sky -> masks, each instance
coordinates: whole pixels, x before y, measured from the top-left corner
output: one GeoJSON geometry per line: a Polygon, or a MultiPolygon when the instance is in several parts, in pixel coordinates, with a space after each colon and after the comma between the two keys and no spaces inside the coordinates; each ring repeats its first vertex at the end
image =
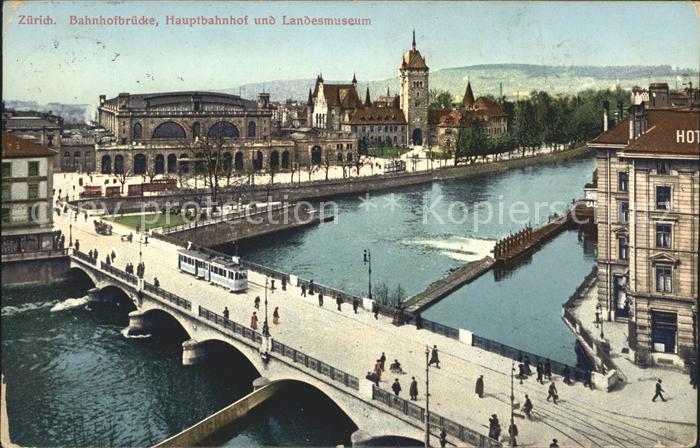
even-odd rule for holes
{"type": "Polygon", "coordinates": [[[3,3],[3,99],[95,104],[100,93],[112,97],[121,92],[139,93],[178,90],[211,90],[232,88],[242,84],[282,79],[314,78],[321,71],[325,79],[350,79],[354,71],[360,81],[385,79],[397,75],[401,56],[411,46],[411,32],[415,28],[417,45],[432,70],[481,64],[518,63],[557,65],[667,65],[697,69],[700,65],[699,22],[697,9],[689,2],[560,2],[371,2],[357,1],[327,2],[168,2],[15,1],[3,3]],[[159,26],[70,25],[70,16],[109,17],[151,16],[159,26]],[[283,24],[283,17],[370,18],[369,26],[296,26],[283,24]],[[248,25],[167,26],[166,16],[193,17],[248,17],[248,25]],[[20,24],[21,17],[50,17],[54,24],[45,25],[20,24]],[[275,25],[255,25],[254,17],[275,17],[275,25]]]}

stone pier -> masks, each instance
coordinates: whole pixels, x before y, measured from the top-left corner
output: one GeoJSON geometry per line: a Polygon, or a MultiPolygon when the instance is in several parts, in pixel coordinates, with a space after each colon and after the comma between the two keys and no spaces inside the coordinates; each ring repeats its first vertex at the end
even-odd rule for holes
{"type": "Polygon", "coordinates": [[[182,364],[186,366],[191,365],[195,365],[201,362],[204,358],[205,354],[205,350],[202,344],[193,339],[189,339],[182,343],[182,364]]]}
{"type": "MultiPolygon", "coordinates": [[[[127,332],[128,336],[137,336],[149,334],[150,324],[143,312],[137,311],[133,311],[129,313],[129,324],[127,332]]],[[[89,291],[91,301],[93,297],[90,293],[92,290],[89,291]]]]}

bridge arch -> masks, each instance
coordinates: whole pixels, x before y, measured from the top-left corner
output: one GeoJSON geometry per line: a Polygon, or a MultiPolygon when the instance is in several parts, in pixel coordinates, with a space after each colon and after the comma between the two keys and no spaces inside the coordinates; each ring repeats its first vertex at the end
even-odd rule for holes
{"type": "Polygon", "coordinates": [[[196,330],[187,320],[180,317],[175,313],[173,313],[168,310],[158,306],[149,306],[145,304],[138,310],[141,311],[143,316],[149,323],[149,325],[157,325],[164,322],[177,323],[180,328],[182,329],[185,334],[185,339],[191,339],[196,332],[196,330]]]}
{"type": "Polygon", "coordinates": [[[93,288],[98,286],[99,281],[95,275],[87,269],[83,269],[82,267],[78,266],[71,266],[66,275],[68,278],[80,281],[83,281],[91,283],[91,286],[87,289],[93,288]]]}
{"type": "Polygon", "coordinates": [[[392,446],[403,447],[424,447],[424,441],[409,437],[388,434],[386,435],[375,435],[362,437],[362,435],[356,439],[353,436],[353,446],[364,447],[388,447],[392,446]]]}
{"type": "Polygon", "coordinates": [[[132,305],[132,310],[136,310],[138,306],[138,302],[136,298],[131,294],[119,286],[112,284],[106,284],[100,288],[98,295],[100,299],[104,299],[111,295],[116,295],[115,299],[118,303],[120,299],[122,299],[132,305]]]}

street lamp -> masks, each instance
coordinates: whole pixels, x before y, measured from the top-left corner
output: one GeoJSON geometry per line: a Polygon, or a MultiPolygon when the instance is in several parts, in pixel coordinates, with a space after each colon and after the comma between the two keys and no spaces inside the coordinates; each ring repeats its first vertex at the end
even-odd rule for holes
{"type": "Polygon", "coordinates": [[[510,396],[511,406],[510,418],[509,437],[509,446],[513,447],[517,446],[516,436],[517,434],[517,428],[514,422],[514,376],[515,368],[514,361],[512,361],[511,376],[511,392],[510,396]]]}
{"type": "Polygon", "coordinates": [[[426,369],[426,385],[425,414],[425,437],[424,444],[425,448],[430,448],[430,428],[429,395],[429,357],[430,351],[428,346],[426,345],[425,353],[426,369]]]}
{"type": "Polygon", "coordinates": [[[270,335],[269,331],[268,314],[268,296],[267,294],[269,278],[267,277],[266,276],[265,283],[265,295],[264,299],[265,311],[265,317],[263,325],[262,332],[264,337],[269,337],[270,335]]]}
{"type": "Polygon", "coordinates": [[[72,234],[72,219],[71,214],[72,208],[68,207],[69,228],[69,247],[72,247],[73,245],[72,234]]]}
{"type": "MultiPolygon", "coordinates": [[[[604,340],[604,334],[603,323],[604,319],[600,318],[599,319],[601,333],[600,331],[600,338],[604,340]]],[[[602,316],[602,307],[600,303],[599,302],[596,306],[597,316],[602,316]]]]}
{"type": "Polygon", "coordinates": [[[365,249],[364,252],[364,259],[363,263],[368,266],[368,298],[372,300],[371,281],[371,276],[372,272],[371,263],[371,253],[369,249],[365,249]]]}

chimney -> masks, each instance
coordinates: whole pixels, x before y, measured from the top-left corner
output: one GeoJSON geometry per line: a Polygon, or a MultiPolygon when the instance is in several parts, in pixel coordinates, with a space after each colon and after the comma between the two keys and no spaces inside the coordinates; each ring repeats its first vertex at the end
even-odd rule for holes
{"type": "Polygon", "coordinates": [[[618,109],[618,123],[622,122],[622,121],[624,117],[624,110],[623,101],[619,100],[617,103],[618,109]]]}
{"type": "Polygon", "coordinates": [[[633,105],[630,109],[630,113],[629,118],[630,122],[629,131],[629,140],[631,141],[635,140],[640,136],[646,132],[646,123],[645,102],[641,102],[641,104],[637,105],[633,105]]]}
{"type": "Polygon", "coordinates": [[[604,132],[608,131],[609,123],[609,101],[604,99],[603,104],[603,132],[604,132]]]}

